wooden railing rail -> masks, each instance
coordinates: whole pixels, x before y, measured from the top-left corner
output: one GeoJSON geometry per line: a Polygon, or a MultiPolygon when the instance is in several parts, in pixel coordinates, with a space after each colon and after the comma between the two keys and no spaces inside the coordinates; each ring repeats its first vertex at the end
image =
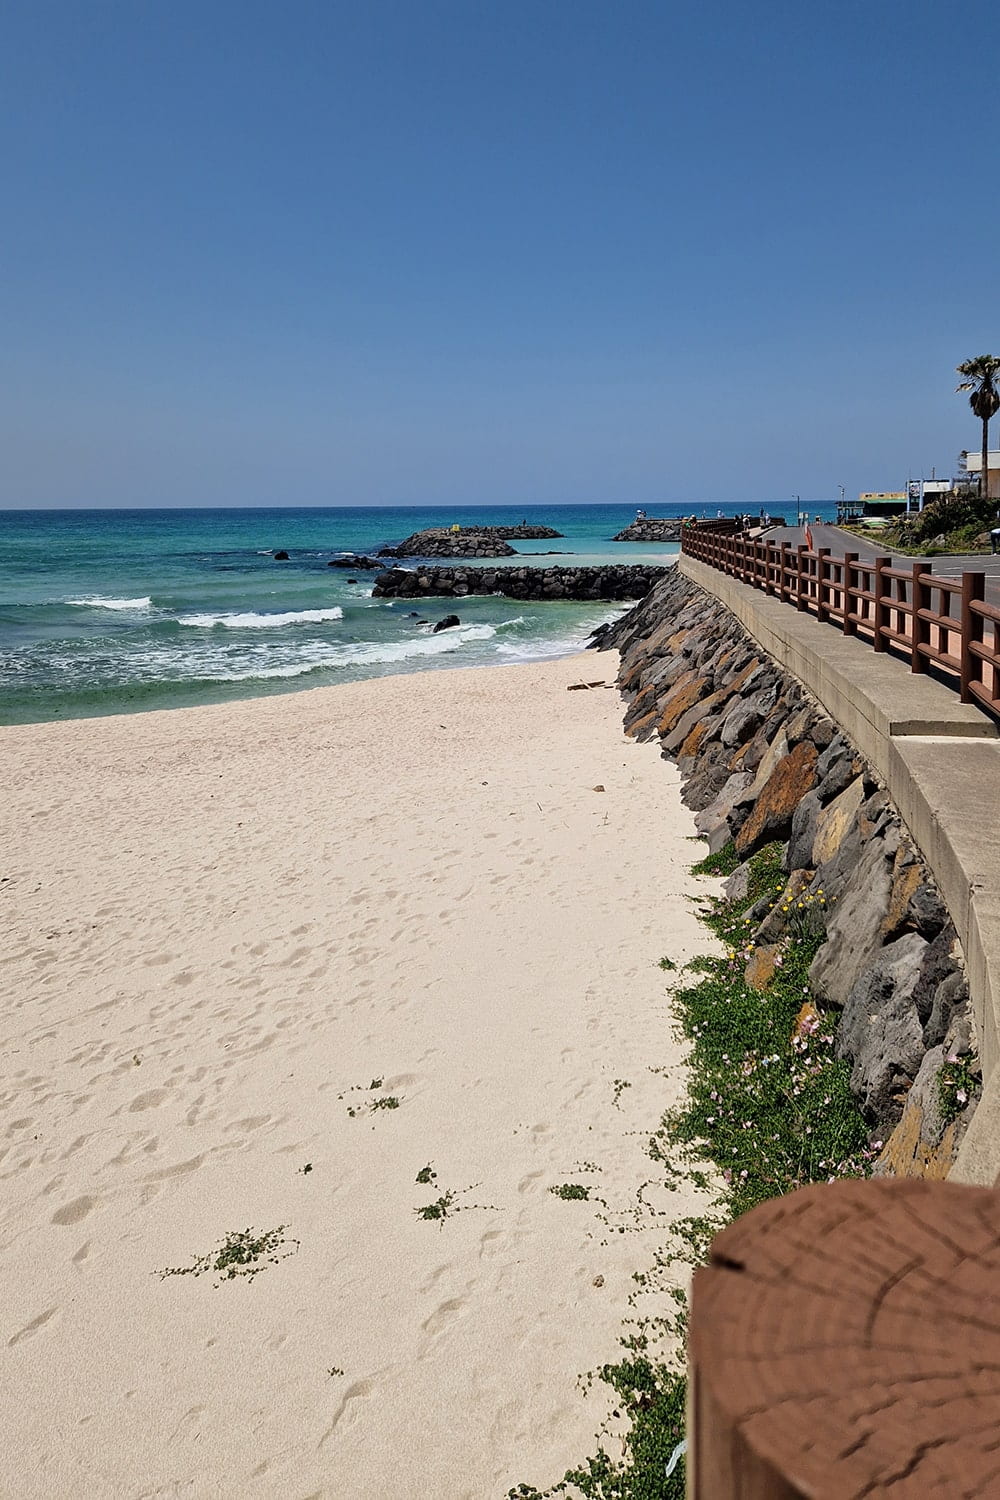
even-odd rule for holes
{"type": "Polygon", "coordinates": [[[966,570],[958,580],[933,574],[922,559],[904,567],[894,567],[889,556],[862,560],[852,551],[836,557],[828,547],[813,548],[747,535],[734,520],[693,523],[682,529],[681,553],[715,568],[869,644],[877,652],[891,652],[907,661],[913,673],[926,673],[932,666],[966,703],[974,703],[1000,719],[1000,608],[985,600],[985,574],[966,570]]]}

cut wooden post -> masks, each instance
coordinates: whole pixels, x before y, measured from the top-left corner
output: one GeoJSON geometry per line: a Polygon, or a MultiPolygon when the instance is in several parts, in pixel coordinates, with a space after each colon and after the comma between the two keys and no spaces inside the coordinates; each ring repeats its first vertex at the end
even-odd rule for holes
{"type": "Polygon", "coordinates": [[[694,1274],[689,1350],[688,1494],[691,1500],[894,1500],[987,1499],[1000,1495],[1000,1449],[997,1420],[1000,1391],[1000,1194],[991,1189],[917,1179],[881,1179],[814,1186],[764,1204],[716,1236],[708,1265],[694,1274]]]}

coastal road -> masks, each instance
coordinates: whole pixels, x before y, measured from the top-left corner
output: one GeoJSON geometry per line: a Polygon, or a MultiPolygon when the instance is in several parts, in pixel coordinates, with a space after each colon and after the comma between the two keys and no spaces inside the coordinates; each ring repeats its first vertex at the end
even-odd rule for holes
{"type": "MultiPolygon", "coordinates": [[[[986,596],[991,602],[1000,604],[1000,555],[950,555],[918,559],[902,554],[892,554],[894,567],[909,568],[914,560],[920,560],[926,563],[928,570],[942,577],[959,578],[963,571],[983,571],[986,575],[986,596]]],[[[816,547],[828,547],[833,555],[842,556],[847,552],[854,552],[865,561],[884,554],[890,549],[864,539],[835,525],[811,523],[813,542],[816,547]]],[[[765,534],[766,539],[780,543],[787,540],[793,547],[804,543],[804,527],[786,527],[770,529],[765,534]]]]}

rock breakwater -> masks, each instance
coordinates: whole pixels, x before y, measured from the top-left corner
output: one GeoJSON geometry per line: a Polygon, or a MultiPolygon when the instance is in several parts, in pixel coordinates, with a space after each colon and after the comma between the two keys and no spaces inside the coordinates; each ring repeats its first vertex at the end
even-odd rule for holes
{"type": "Polygon", "coordinates": [[[613,537],[612,541],[633,542],[674,542],[679,541],[683,524],[683,518],[667,518],[643,517],[635,520],[613,537]]]}
{"type": "Polygon", "coordinates": [[[626,731],[640,739],[658,738],[664,755],[677,761],[683,780],[683,795],[713,853],[732,844],[740,862],[727,887],[733,895],[747,879],[748,859],[766,844],[783,844],[784,893],[776,904],[751,912],[751,963],[759,976],[780,957],[782,941],[796,922],[809,921],[819,944],[809,975],[814,999],[837,1013],[836,1051],[852,1064],[851,1086],[880,1148],[876,1172],[941,1177],[947,1174],[975,1106],[980,1081],[962,955],[949,912],[880,779],[803,687],[768,656],[719,601],[673,569],[632,611],[595,633],[593,645],[621,651],[619,685],[627,701],[626,731]]]}
{"type": "Polygon", "coordinates": [[[650,567],[639,564],[613,564],[603,567],[539,567],[469,568],[433,567],[410,569],[394,568],[377,574],[372,597],[396,597],[409,598],[431,596],[457,597],[498,594],[512,598],[537,600],[552,599],[587,601],[599,600],[620,601],[641,599],[658,579],[671,570],[666,567],[650,567]]]}
{"type": "Polygon", "coordinates": [[[535,540],[560,538],[562,534],[549,527],[524,524],[515,526],[493,526],[453,528],[431,528],[413,534],[397,545],[380,548],[379,557],[481,557],[516,556],[516,550],[508,544],[512,540],[535,540]]]}

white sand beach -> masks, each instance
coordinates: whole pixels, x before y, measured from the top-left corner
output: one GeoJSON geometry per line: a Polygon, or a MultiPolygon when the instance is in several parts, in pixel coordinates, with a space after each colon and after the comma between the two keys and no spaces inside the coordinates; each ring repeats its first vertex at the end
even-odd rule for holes
{"type": "Polygon", "coordinates": [[[0,1494],[17,1500],[122,1497],[410,1500],[501,1497],[518,1481],[548,1485],[589,1452],[610,1400],[603,1385],[582,1391],[579,1375],[616,1357],[634,1271],[646,1269],[666,1231],[647,1206],[682,1216],[705,1209],[695,1191],[637,1190],[657,1175],[644,1146],[683,1082],[659,957],[683,961],[710,943],[686,899],[694,822],[679,804],[676,769],[623,737],[617,691],[566,691],[574,681],[613,681],[617,658],[592,654],[545,664],[411,675],[229,705],[0,730],[5,792],[2,816],[1,1345],[0,1494]],[[286,1255],[251,1279],[157,1274],[192,1262],[246,1227],[282,1231],[286,1255]],[[549,1188],[584,1183],[597,1201],[562,1201],[549,1188]],[[448,1214],[435,1222],[417,1211],[443,1197],[448,1214]]]}

